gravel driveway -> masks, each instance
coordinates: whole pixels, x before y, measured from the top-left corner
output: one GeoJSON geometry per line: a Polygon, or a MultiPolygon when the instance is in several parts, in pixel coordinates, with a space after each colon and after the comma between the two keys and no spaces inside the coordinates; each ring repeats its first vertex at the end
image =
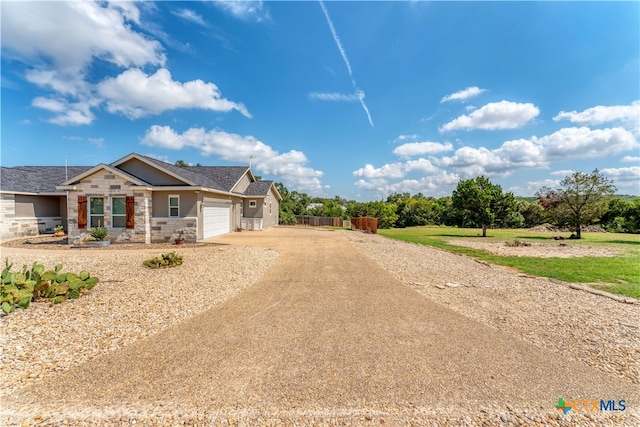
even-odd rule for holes
{"type": "MultiPolygon", "coordinates": [[[[640,394],[636,376],[639,332],[632,327],[619,327],[609,353],[629,368],[605,370],[588,351],[589,345],[567,343],[600,338],[593,322],[608,331],[621,319],[637,322],[639,309],[538,279],[522,277],[512,271],[484,266],[465,257],[354,232],[335,232],[313,229],[276,228],[261,232],[234,233],[214,240],[220,247],[190,249],[182,267],[149,274],[138,265],[151,254],[132,250],[122,261],[105,252],[37,252],[38,259],[57,257],[72,270],[84,267],[106,279],[87,296],[51,309],[38,306],[2,319],[3,378],[18,370],[21,380],[2,387],[3,413],[6,423],[119,425],[123,424],[174,425],[180,422],[203,425],[377,425],[384,424],[495,425],[500,424],[579,425],[639,425],[640,394]],[[629,410],[619,413],[570,412],[566,417],[552,407],[559,399],[625,399],[629,410]],[[583,307],[575,316],[569,309],[543,323],[532,312],[547,313],[546,305],[557,296],[564,298],[569,308],[583,307]],[[172,305],[191,292],[199,293],[182,309],[175,311],[172,305]],[[56,354],[78,355],[78,364],[56,354]],[[556,347],[555,342],[565,342],[568,349],[556,347]],[[110,335],[129,337],[121,342],[110,335]],[[234,276],[237,285],[226,288],[234,276]],[[82,346],[94,349],[83,355],[82,346]],[[97,336],[108,344],[96,343],[97,336]]],[[[3,252],[2,256],[34,258],[34,251],[3,252]]]]}

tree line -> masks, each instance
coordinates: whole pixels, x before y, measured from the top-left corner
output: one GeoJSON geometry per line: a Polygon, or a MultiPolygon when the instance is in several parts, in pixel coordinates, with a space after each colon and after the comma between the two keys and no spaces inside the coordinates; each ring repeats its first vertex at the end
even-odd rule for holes
{"type": "Polygon", "coordinates": [[[616,196],[614,183],[595,169],[591,174],[576,172],[564,178],[557,189],[543,187],[531,198],[516,197],[510,192],[504,192],[501,187],[483,176],[460,181],[450,196],[435,198],[421,194],[393,193],[383,200],[366,202],[350,201],[337,196],[333,198],[313,198],[304,193],[288,191],[282,183],[275,184],[283,199],[280,203],[280,222],[284,224],[296,224],[295,215],[309,215],[345,218],[367,216],[378,218],[378,228],[401,228],[413,226],[436,225],[455,226],[469,228],[481,228],[484,236],[488,228],[529,228],[544,224],[570,228],[579,239],[583,227],[598,223],[608,231],[632,233],[640,233],[640,197],[616,196]]]}

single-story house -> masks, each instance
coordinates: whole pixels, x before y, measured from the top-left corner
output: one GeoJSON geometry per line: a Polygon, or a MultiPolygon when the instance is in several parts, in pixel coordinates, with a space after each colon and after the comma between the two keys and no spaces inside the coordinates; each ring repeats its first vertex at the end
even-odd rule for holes
{"type": "Polygon", "coordinates": [[[132,153],[110,164],[82,167],[37,166],[21,167],[1,167],[0,186],[0,239],[50,233],[58,225],[62,225],[71,243],[86,234],[91,227],[102,226],[108,229],[112,240],[150,243],[167,241],[180,237],[192,242],[239,230],[261,230],[278,224],[279,203],[282,199],[273,182],[257,180],[249,166],[198,166],[180,167],[138,154],[132,153]]]}

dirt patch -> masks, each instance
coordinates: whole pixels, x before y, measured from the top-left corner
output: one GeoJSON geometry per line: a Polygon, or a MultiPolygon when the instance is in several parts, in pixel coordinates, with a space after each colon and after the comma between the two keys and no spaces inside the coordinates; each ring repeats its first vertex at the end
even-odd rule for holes
{"type": "Polygon", "coordinates": [[[527,242],[528,246],[511,246],[507,245],[508,242],[482,241],[479,239],[471,239],[467,240],[457,239],[447,241],[452,245],[468,247],[476,249],[481,249],[498,255],[547,258],[553,257],[562,258],[595,256],[602,257],[611,257],[619,255],[624,251],[617,248],[605,247],[595,247],[579,245],[574,245],[569,242],[551,243],[527,242]]]}

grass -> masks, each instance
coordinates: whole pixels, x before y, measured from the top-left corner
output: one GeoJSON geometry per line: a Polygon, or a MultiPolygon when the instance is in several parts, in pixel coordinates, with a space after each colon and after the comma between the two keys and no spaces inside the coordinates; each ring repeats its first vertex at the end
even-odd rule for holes
{"type": "MultiPolygon", "coordinates": [[[[566,282],[583,283],[617,294],[640,298],[640,235],[612,233],[582,233],[584,239],[562,241],[568,245],[618,248],[623,251],[621,255],[613,257],[602,257],[548,258],[505,256],[494,254],[484,250],[454,245],[447,242],[452,239],[477,239],[481,230],[444,227],[412,227],[403,229],[382,229],[377,232],[384,236],[409,242],[422,244],[453,252],[467,255],[493,264],[511,267],[527,274],[561,280],[566,282]]],[[[569,233],[536,232],[518,229],[498,229],[487,231],[487,237],[482,241],[495,242],[507,242],[520,241],[557,243],[550,238],[555,235],[562,235],[566,237],[569,233]]]]}

